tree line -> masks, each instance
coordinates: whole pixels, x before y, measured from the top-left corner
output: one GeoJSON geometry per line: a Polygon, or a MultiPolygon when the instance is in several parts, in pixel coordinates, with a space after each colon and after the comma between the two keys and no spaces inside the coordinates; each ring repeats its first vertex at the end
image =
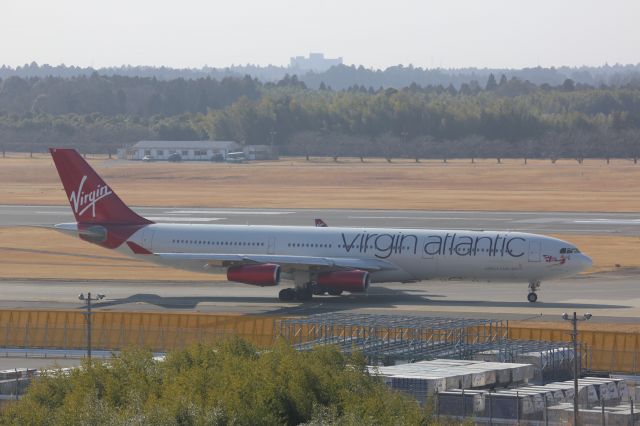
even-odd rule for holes
{"type": "Polygon", "coordinates": [[[234,140],[248,144],[275,144],[283,154],[304,155],[339,155],[405,157],[587,157],[637,157],[640,132],[640,85],[628,84],[622,87],[595,87],[566,79],[559,85],[536,85],[526,80],[490,74],[486,82],[470,81],[457,88],[453,86],[411,84],[401,89],[368,87],[362,83],[339,91],[321,83],[319,90],[310,89],[296,76],[286,76],[275,83],[263,83],[248,76],[241,78],[174,80],[95,75],[68,79],[50,77],[24,79],[14,76],[0,81],[0,149],[41,151],[50,145],[74,146],[86,152],[114,152],[116,148],[144,139],[197,140],[205,139],[234,140]]]}
{"type": "Polygon", "coordinates": [[[382,69],[375,69],[352,65],[339,65],[322,72],[318,72],[294,69],[283,66],[236,65],[220,68],[205,66],[201,68],[180,68],[122,65],[124,66],[97,68],[60,65],[54,65],[31,63],[16,67],[0,66],[0,79],[16,76],[23,78],[44,78],[52,76],[65,78],[88,77],[95,73],[106,76],[120,76],[144,78],[154,78],[162,80],[210,78],[220,80],[226,77],[241,78],[246,75],[250,75],[262,82],[276,82],[293,73],[310,88],[318,89],[322,83],[336,90],[342,90],[354,85],[400,89],[414,83],[424,86],[431,85],[453,86],[458,88],[463,84],[474,80],[485,82],[491,74],[498,76],[504,74],[509,80],[513,77],[531,82],[537,85],[547,84],[552,86],[559,85],[568,78],[578,83],[597,87],[604,85],[619,87],[631,83],[637,84],[640,80],[640,64],[569,67],[532,67],[520,69],[463,68],[459,69],[431,68],[397,65],[382,69]]]}
{"type": "Polygon", "coordinates": [[[172,80],[158,80],[154,78],[145,78],[114,76],[106,77],[94,73],[89,76],[81,76],[68,79],[57,77],[31,78],[26,79],[15,76],[0,80],[0,114],[46,114],[57,115],[70,113],[81,114],[125,115],[147,117],[154,115],[178,115],[184,113],[205,113],[210,109],[218,109],[226,107],[241,97],[256,99],[260,97],[260,84],[248,76],[241,78],[224,78],[220,80],[205,78],[193,80],[176,79],[172,80]]]}

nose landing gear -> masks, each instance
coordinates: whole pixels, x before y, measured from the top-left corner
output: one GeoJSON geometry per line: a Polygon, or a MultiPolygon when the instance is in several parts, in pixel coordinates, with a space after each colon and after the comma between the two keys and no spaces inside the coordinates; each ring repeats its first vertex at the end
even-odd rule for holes
{"type": "Polygon", "coordinates": [[[532,303],[536,302],[538,298],[536,292],[539,287],[540,287],[541,283],[540,281],[531,281],[528,286],[529,290],[529,294],[527,296],[527,300],[532,303]]]}

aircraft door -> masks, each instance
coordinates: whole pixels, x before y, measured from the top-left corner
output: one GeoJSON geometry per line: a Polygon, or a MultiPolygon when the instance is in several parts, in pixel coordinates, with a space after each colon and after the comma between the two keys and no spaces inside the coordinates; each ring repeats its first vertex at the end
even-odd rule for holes
{"type": "Polygon", "coordinates": [[[275,237],[269,237],[268,240],[267,254],[274,254],[275,252],[275,237]]]}
{"type": "Polygon", "coordinates": [[[529,252],[528,261],[531,262],[540,262],[541,260],[541,241],[537,240],[532,240],[530,241],[529,242],[529,252]]]}

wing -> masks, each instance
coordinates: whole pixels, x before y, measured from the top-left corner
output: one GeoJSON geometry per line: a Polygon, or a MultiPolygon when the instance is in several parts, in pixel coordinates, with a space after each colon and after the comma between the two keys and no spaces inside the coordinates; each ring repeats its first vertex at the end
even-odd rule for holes
{"type": "Polygon", "coordinates": [[[280,265],[285,270],[306,270],[313,269],[330,270],[357,269],[372,272],[386,270],[394,270],[398,268],[390,262],[380,259],[337,258],[331,257],[299,256],[253,254],[218,254],[196,253],[152,253],[164,263],[187,263],[194,267],[201,263],[203,268],[212,267],[225,267],[242,264],[258,264],[271,263],[280,265]]]}

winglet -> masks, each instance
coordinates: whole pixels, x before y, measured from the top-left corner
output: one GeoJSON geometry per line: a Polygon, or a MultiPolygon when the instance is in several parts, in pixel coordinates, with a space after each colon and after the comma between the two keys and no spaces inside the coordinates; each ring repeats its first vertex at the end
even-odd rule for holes
{"type": "Polygon", "coordinates": [[[315,221],[315,226],[318,227],[328,227],[328,226],[322,219],[318,218],[316,218],[315,221]]]}

